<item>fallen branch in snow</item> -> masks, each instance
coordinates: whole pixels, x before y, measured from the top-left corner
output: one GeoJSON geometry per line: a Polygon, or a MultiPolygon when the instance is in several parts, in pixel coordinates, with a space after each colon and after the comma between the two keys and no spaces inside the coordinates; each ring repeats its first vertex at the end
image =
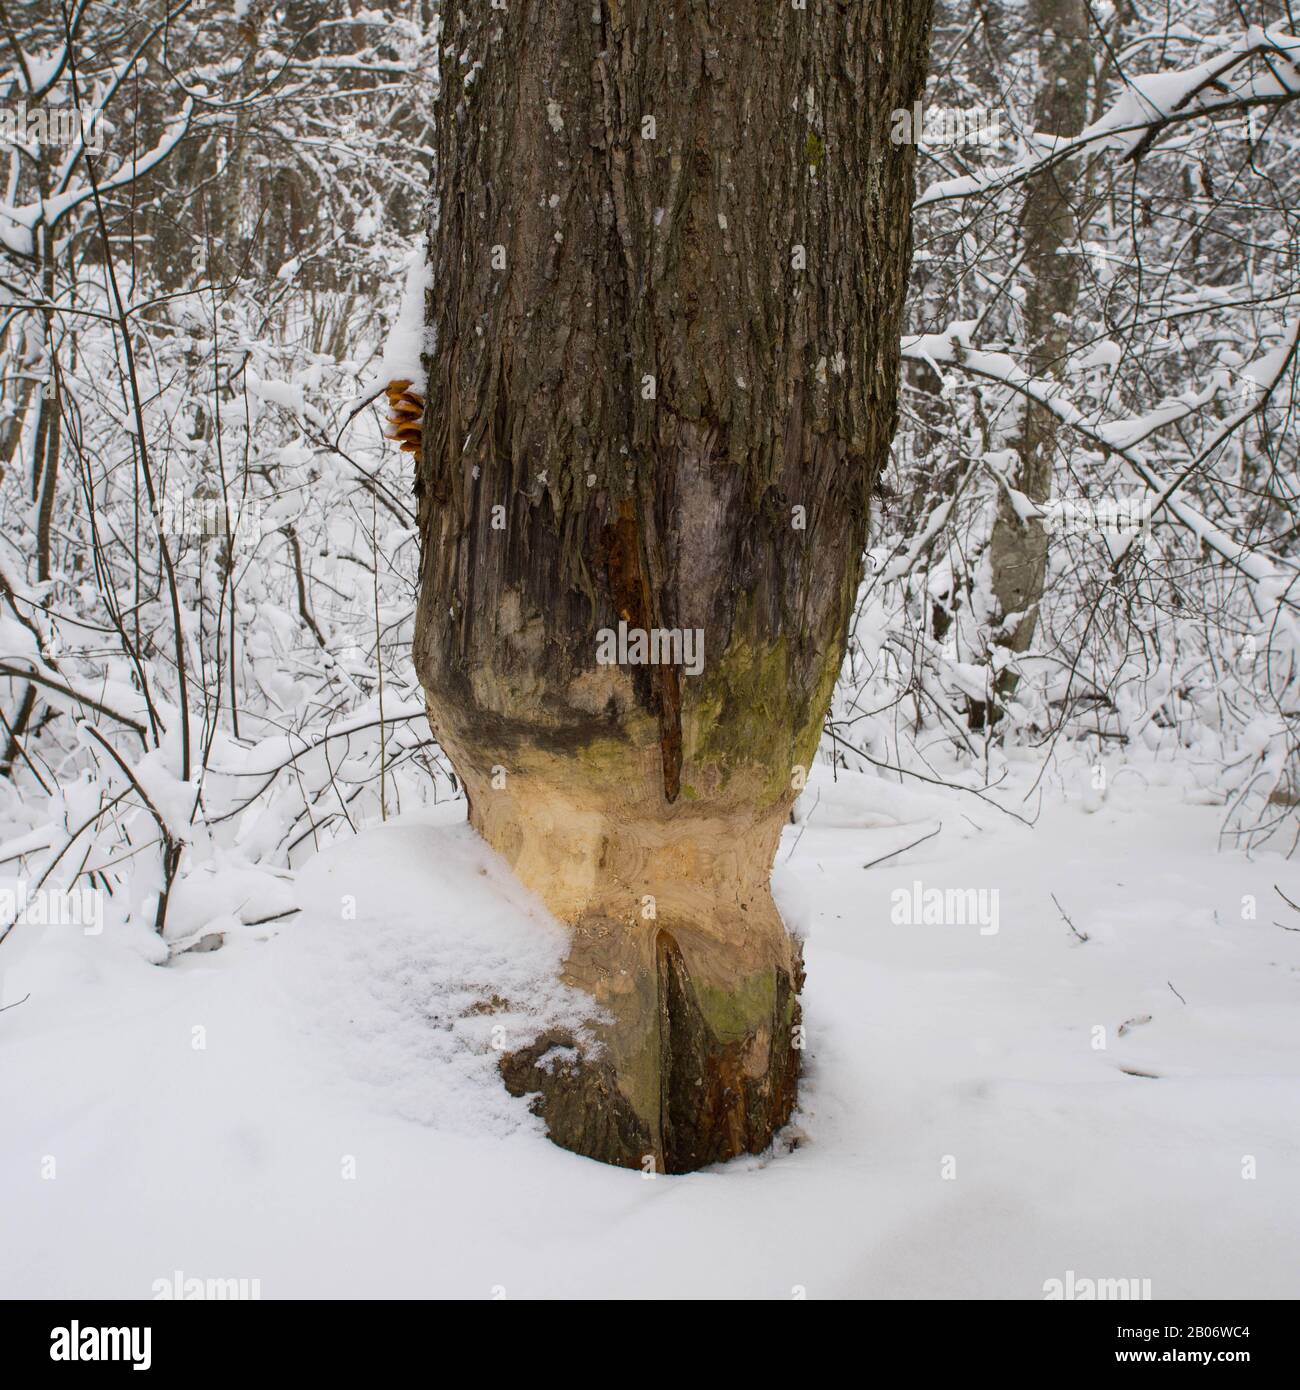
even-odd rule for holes
{"type": "MultiPolygon", "coordinates": [[[[1290,908],[1297,912],[1300,912],[1300,906],[1293,901],[1275,884],[1274,890],[1290,908]]],[[[1300,926],[1289,926],[1274,920],[1273,924],[1287,931],[1300,933],[1300,926]]]]}
{"type": "MultiPolygon", "coordinates": [[[[1089,934],[1080,932],[1059,902],[1053,892],[1051,898],[1061,916],[1071,931],[1080,942],[1086,942],[1090,940],[1089,934]]],[[[1124,1031],[1123,1025],[1120,1032],[1124,1031]]]]}
{"type": "Polygon", "coordinates": [[[820,803],[821,797],[821,793],[819,789],[818,794],[813,806],[806,817],[803,818],[803,823],[786,857],[786,863],[791,858],[800,841],[809,821],[820,803]]]}
{"type": "Polygon", "coordinates": [[[863,865],[863,870],[868,869],[895,857],[937,836],[943,830],[941,821],[934,831],[907,845],[901,847],[863,865]]]}
{"type": "Polygon", "coordinates": [[[291,908],[283,911],[250,921],[242,924],[249,927],[262,925],[282,920],[300,913],[303,909],[297,908],[291,908]]]}
{"type": "MultiPolygon", "coordinates": [[[[836,724],[832,720],[826,727],[836,733],[837,742],[846,749],[873,766],[936,786],[955,790],[975,796],[1001,812],[1024,825],[1033,828],[1034,821],[1002,805],[980,789],[965,786],[958,782],[949,782],[939,777],[929,776],[910,768],[877,759],[838,733],[836,724]]],[[[1001,780],[990,785],[998,786],[1001,780]]]]}

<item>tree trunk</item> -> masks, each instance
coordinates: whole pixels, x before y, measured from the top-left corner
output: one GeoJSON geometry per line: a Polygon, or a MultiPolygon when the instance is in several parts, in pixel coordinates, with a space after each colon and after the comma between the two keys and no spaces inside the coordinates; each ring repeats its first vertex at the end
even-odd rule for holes
{"type": "Polygon", "coordinates": [[[556,1143],[607,1162],[674,1173],[767,1147],[797,1100],[801,955],[777,915],[768,883],[775,846],[818,743],[860,576],[870,493],[895,427],[900,316],[909,255],[913,151],[889,144],[890,114],[920,94],[929,0],[725,0],[668,7],[656,0],[569,4],[448,0],[434,180],[430,367],[418,480],[423,556],[415,655],[435,733],[466,785],[472,824],[572,931],[565,976],[601,1006],[588,1038],[521,1039],[501,1069],[515,1093],[534,1092],[556,1143]],[[664,643],[645,661],[638,631],[664,643]]]}
{"type": "MultiPolygon", "coordinates": [[[[1080,262],[1077,254],[1062,253],[1079,240],[1079,162],[1067,160],[1034,177],[1027,185],[1022,229],[1027,290],[1023,313],[1026,369],[1037,376],[1056,376],[1062,369],[1079,288],[1080,262]]],[[[1038,52],[1040,83],[1034,114],[1035,130],[1063,137],[1078,134],[1086,123],[1091,61],[1088,39],[1088,10],[1083,0],[1031,0],[1031,29],[1040,36],[1038,52]]],[[[990,564],[999,644],[1012,653],[1025,653],[1033,640],[1044,588],[1048,555],[1048,533],[1040,520],[1021,521],[1006,494],[1000,494],[990,544],[990,564]]],[[[1056,416],[1036,403],[1026,402],[1020,436],[1016,442],[1017,466],[1010,484],[1039,506],[1050,499],[1057,432],[1056,416]]],[[[1015,690],[1015,673],[1007,667],[997,685],[1004,697],[1015,690]]]]}

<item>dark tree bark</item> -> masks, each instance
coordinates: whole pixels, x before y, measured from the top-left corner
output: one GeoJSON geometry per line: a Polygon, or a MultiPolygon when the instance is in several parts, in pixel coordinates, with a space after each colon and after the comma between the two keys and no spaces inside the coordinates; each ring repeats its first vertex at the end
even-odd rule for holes
{"type": "Polygon", "coordinates": [[[424,562],[415,654],[434,730],[466,785],[472,823],[572,930],[566,975],[601,1006],[591,1043],[563,1053],[552,1036],[518,1047],[502,1066],[512,1090],[534,1091],[556,1142],[607,1162],[679,1172],[767,1146],[797,1099],[799,955],[770,898],[774,848],[819,738],[861,572],[870,494],[895,428],[900,316],[909,257],[913,151],[889,143],[890,113],[920,95],[929,0],[735,0],[472,3],[448,0],[434,186],[428,394],[418,475],[424,562]],[[598,632],[627,628],[703,632],[703,664],[600,665],[598,632]]]}

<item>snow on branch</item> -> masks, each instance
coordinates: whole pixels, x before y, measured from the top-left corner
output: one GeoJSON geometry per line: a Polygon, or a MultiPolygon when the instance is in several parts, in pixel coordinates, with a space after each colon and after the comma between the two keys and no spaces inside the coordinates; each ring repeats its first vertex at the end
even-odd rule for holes
{"type": "Polygon", "coordinates": [[[1069,399],[1062,382],[1029,374],[1007,353],[981,350],[970,345],[970,322],[953,323],[945,333],[912,335],[901,341],[904,359],[925,362],[941,375],[943,365],[1002,385],[1041,406],[1089,442],[1122,458],[1138,479],[1157,496],[1156,509],[1164,509],[1199,538],[1203,544],[1260,589],[1256,602],[1261,612],[1283,605],[1300,612],[1300,602],[1292,594],[1299,565],[1289,558],[1273,556],[1237,542],[1200,511],[1177,495],[1180,488],[1245,422],[1260,412],[1293,366],[1300,348],[1300,315],[1288,327],[1284,343],[1250,365],[1245,372],[1256,390],[1250,402],[1227,417],[1176,479],[1163,479],[1138,452],[1137,446],[1158,429],[1187,417],[1218,396],[1228,384],[1227,373],[1215,373],[1210,385],[1133,419],[1106,422],[1080,409],[1069,399]]]}
{"type": "Polygon", "coordinates": [[[1125,90],[1099,119],[1071,138],[1036,133],[1027,138],[1029,147],[1013,162],[934,182],[915,201],[918,208],[944,201],[963,199],[1011,187],[1078,154],[1110,152],[1127,159],[1139,160],[1167,128],[1179,123],[1263,107],[1280,107],[1300,98],[1300,39],[1273,28],[1253,26],[1209,59],[1190,67],[1129,78],[1125,90]]]}
{"type": "Polygon", "coordinates": [[[53,229],[73,210],[95,197],[96,191],[101,196],[131,185],[168,158],[190,131],[193,103],[189,101],[154,147],[138,158],[124,159],[110,175],[100,181],[79,181],[55,195],[18,206],[0,203],[0,242],[15,255],[29,259],[35,254],[35,231],[41,224],[53,229]]]}

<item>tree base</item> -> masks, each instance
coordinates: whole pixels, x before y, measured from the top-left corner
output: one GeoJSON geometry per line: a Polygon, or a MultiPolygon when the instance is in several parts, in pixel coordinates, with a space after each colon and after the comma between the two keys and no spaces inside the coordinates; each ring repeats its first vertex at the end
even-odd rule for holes
{"type": "Polygon", "coordinates": [[[572,930],[563,980],[591,997],[596,1005],[586,1038],[550,1033],[503,1057],[500,1073],[515,1095],[537,1094],[533,1109],[545,1118],[551,1139],[566,1149],[612,1164],[662,1173],[681,1173],[767,1148],[796,1105],[801,1043],[798,997],[803,978],[801,952],[782,924],[768,887],[772,858],[786,814],[784,806],[721,816],[717,809],[658,806],[659,816],[647,815],[646,797],[621,797],[617,806],[590,794],[578,805],[573,794],[511,778],[509,790],[471,789],[471,821],[572,930]]]}
{"type": "Polygon", "coordinates": [[[536,1094],[531,1109],[545,1119],[549,1138],[559,1146],[598,1161],[649,1172],[680,1174],[768,1148],[795,1108],[800,1068],[798,995],[803,979],[800,951],[791,943],[792,974],[777,966],[757,975],[741,997],[702,1002],[679,944],[666,929],[653,931],[654,968],[634,978],[631,998],[654,994],[649,1012],[630,1013],[595,1032],[603,1034],[597,1047],[585,1047],[569,1033],[550,1032],[503,1058],[499,1069],[511,1095],[536,1094]],[[649,1078],[651,1095],[638,1082],[638,1072],[649,1078]]]}

